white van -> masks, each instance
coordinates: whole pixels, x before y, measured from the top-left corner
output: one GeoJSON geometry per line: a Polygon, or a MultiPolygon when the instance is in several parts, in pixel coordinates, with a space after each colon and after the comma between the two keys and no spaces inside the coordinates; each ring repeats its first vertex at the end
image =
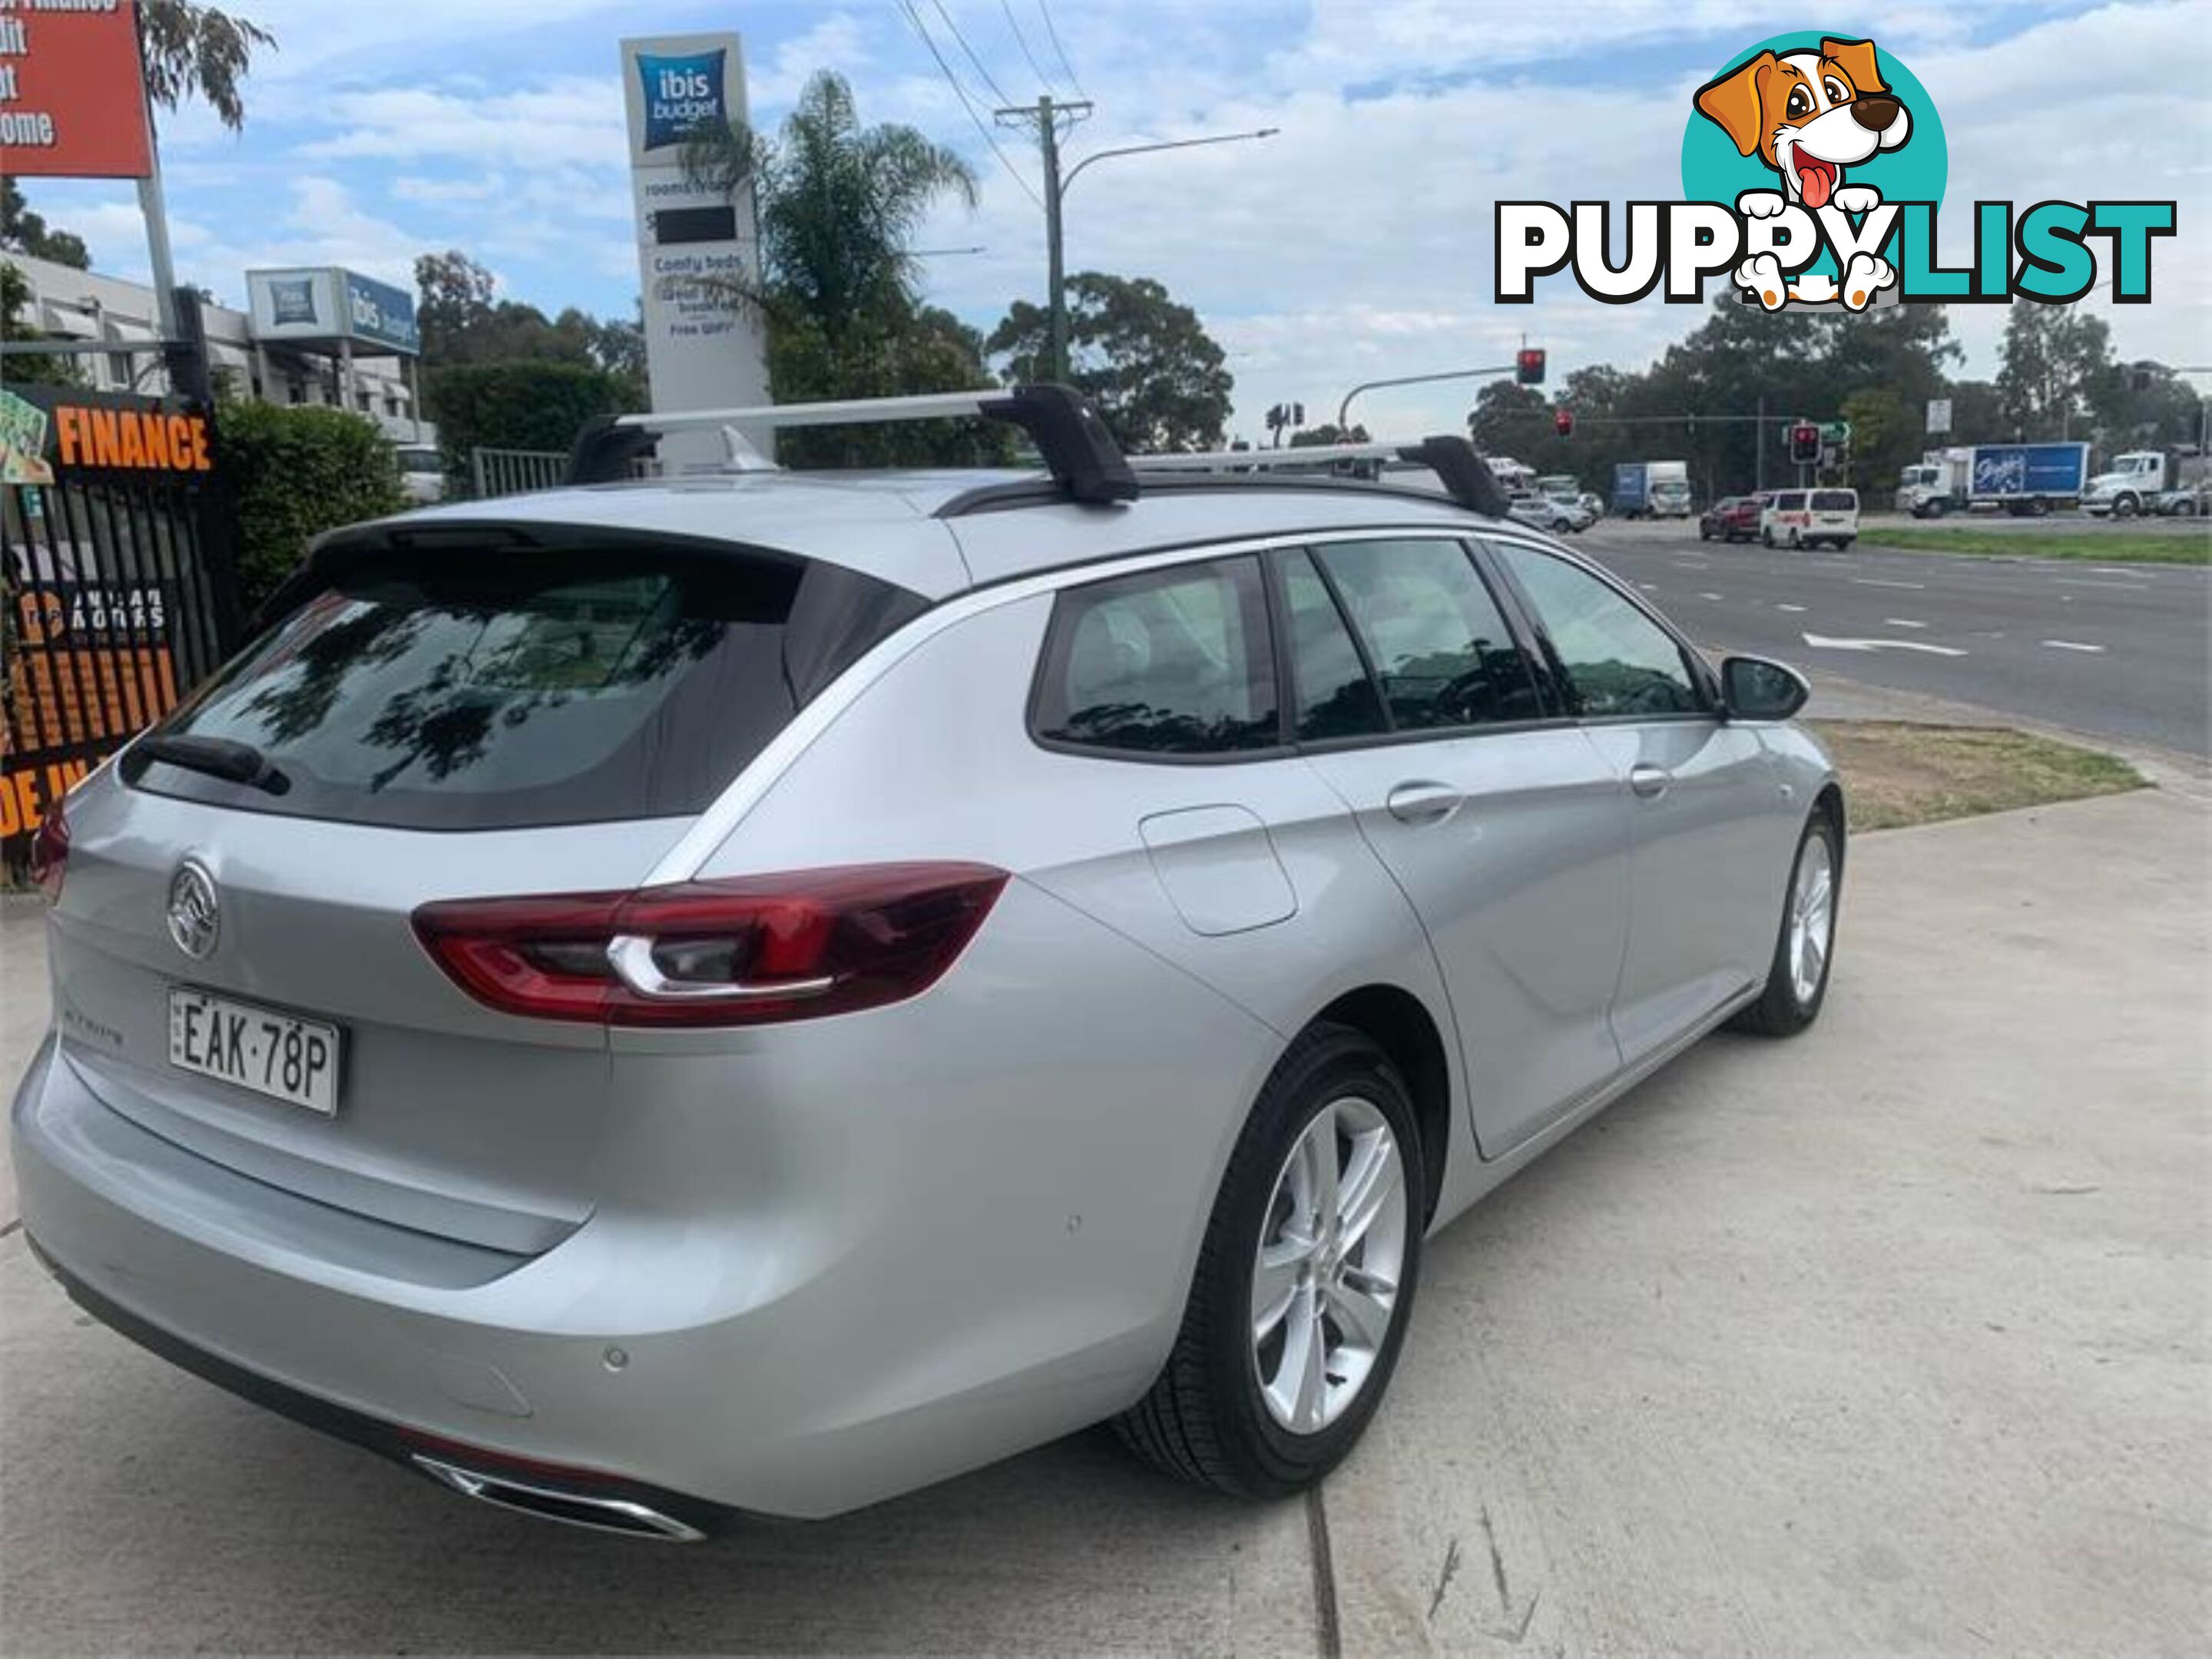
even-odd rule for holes
{"type": "Polygon", "coordinates": [[[1760,513],[1760,538],[1766,546],[1811,547],[1826,542],[1838,549],[1849,548],[1858,532],[1859,500],[1854,489],[1827,488],[1776,491],[1760,513]]]}

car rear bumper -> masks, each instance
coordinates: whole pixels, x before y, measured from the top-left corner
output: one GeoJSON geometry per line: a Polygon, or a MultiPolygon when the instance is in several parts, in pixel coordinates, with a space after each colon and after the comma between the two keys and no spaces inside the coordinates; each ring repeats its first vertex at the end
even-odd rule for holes
{"type": "Polygon", "coordinates": [[[697,1541],[727,1526],[740,1512],[697,1498],[597,1472],[525,1462],[410,1430],[318,1397],[223,1359],[128,1310],[63,1267],[46,1253],[35,1236],[27,1235],[32,1253],[84,1312],[161,1358],[233,1394],[317,1431],[361,1446],[458,1490],[455,1475],[474,1476],[483,1485],[470,1495],[552,1519],[670,1541],[697,1541]]]}
{"type": "Polygon", "coordinates": [[[745,1038],[647,1034],[616,1058],[611,1088],[623,1121],[599,1159],[597,1207],[576,1230],[539,1254],[512,1254],[419,1231],[276,1188],[173,1143],[109,1105],[87,1080],[98,1057],[50,1035],[16,1091],[11,1132],[24,1227],[66,1283],[103,1321],[159,1336],[267,1389],[313,1401],[314,1418],[371,1425],[348,1436],[390,1452],[440,1442],[681,1499],[683,1506],[811,1519],[858,1507],[988,1462],[1109,1416],[1143,1394],[1172,1343],[1210,1199],[1239,1123],[1280,1045],[1270,1030],[1057,902],[1016,890],[956,973],[915,1002],[745,1038]],[[1012,970],[1043,947],[1074,963],[1097,993],[1089,1004],[1030,990],[1012,970]]]}

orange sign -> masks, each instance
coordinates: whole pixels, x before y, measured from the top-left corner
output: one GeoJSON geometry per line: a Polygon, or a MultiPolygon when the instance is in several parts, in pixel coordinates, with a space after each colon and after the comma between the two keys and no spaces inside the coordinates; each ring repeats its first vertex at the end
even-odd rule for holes
{"type": "Polygon", "coordinates": [[[205,416],[146,410],[60,404],[52,410],[58,462],[61,465],[204,471],[212,470],[208,423],[205,416]]]}
{"type": "Polygon", "coordinates": [[[152,149],[144,96],[134,0],[76,0],[66,5],[25,5],[0,3],[0,171],[10,176],[144,178],[151,173],[152,149]]]}

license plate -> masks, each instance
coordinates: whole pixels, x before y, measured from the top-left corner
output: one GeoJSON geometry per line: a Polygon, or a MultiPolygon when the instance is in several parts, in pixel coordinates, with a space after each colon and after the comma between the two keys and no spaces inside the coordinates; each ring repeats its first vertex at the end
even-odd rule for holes
{"type": "Polygon", "coordinates": [[[188,988],[173,987],[169,994],[168,1057],[172,1065],[329,1116],[337,1111],[342,1034],[337,1026],[188,988]]]}

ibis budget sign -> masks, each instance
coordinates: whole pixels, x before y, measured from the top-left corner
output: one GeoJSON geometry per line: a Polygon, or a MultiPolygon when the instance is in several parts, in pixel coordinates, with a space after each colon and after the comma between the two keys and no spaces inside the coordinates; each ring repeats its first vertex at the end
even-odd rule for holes
{"type": "MultiPolygon", "coordinates": [[[[759,244],[750,185],[727,193],[688,177],[684,159],[696,135],[749,121],[741,39],[727,33],[623,40],[622,76],[627,112],[651,407],[657,412],[768,404],[765,342],[759,318],[741,296],[758,283],[759,244]]],[[[659,448],[664,466],[672,471],[715,465],[724,453],[719,436],[693,434],[665,437],[659,448]]],[[[773,441],[769,434],[747,434],[764,450],[773,441]]]]}

